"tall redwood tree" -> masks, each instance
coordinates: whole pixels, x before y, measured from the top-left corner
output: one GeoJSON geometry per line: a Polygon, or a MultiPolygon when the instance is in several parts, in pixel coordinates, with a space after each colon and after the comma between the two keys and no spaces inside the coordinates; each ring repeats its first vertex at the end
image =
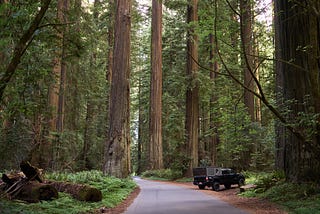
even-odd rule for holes
{"type": "Polygon", "coordinates": [[[131,19],[131,0],[117,0],[115,6],[116,6],[114,34],[114,43],[112,75],[109,114],[110,125],[108,134],[108,138],[105,145],[105,154],[104,173],[121,178],[127,177],[130,173],[130,113],[129,109],[130,99],[130,87],[129,83],[130,69],[130,41],[131,19]]]}
{"type": "MultiPolygon", "coordinates": [[[[254,84],[253,75],[255,75],[253,72],[253,30],[252,25],[253,21],[252,10],[252,5],[251,0],[240,0],[240,27],[241,31],[240,33],[242,44],[242,63],[244,75],[244,85],[250,89],[254,91],[254,84]]],[[[252,121],[255,121],[255,114],[254,95],[247,90],[244,90],[244,103],[248,110],[248,112],[252,121]]]]}
{"type": "Polygon", "coordinates": [[[150,149],[149,153],[150,165],[150,169],[159,169],[163,168],[162,147],[162,0],[152,0],[152,24],[151,28],[152,32],[151,51],[151,66],[152,70],[151,77],[150,104],[150,122],[149,126],[150,140],[150,149]]]}
{"type": "Polygon", "coordinates": [[[198,37],[195,31],[194,26],[198,19],[198,0],[190,0],[188,7],[187,14],[187,23],[189,24],[189,28],[187,34],[187,66],[186,73],[188,81],[188,85],[186,95],[186,139],[187,153],[190,158],[189,167],[187,174],[191,175],[192,168],[198,166],[199,129],[199,84],[197,80],[198,66],[196,62],[198,61],[198,37]]]}
{"type": "Polygon", "coordinates": [[[316,181],[320,179],[320,162],[319,158],[320,148],[320,119],[319,115],[320,111],[320,62],[319,58],[320,50],[320,18],[318,14],[320,7],[319,1],[301,1],[275,0],[275,6],[276,58],[277,56],[276,71],[277,92],[282,96],[278,96],[278,104],[282,105],[282,109],[289,109],[286,112],[286,123],[291,125],[286,127],[281,124],[277,124],[276,163],[277,167],[284,170],[288,180],[297,182],[306,181],[316,181]]]}

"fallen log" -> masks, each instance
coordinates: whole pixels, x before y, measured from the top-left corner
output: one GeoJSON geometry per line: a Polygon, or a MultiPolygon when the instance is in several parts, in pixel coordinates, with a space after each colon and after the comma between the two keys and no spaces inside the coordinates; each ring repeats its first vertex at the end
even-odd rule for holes
{"type": "Polygon", "coordinates": [[[14,195],[14,199],[17,199],[25,201],[32,203],[38,202],[42,200],[48,201],[53,199],[58,198],[58,191],[53,186],[46,184],[34,182],[28,182],[22,186],[22,188],[14,195]]]}
{"type": "Polygon", "coordinates": [[[74,198],[82,201],[95,202],[102,200],[102,195],[101,191],[93,187],[87,185],[62,182],[46,181],[44,184],[41,178],[41,170],[33,166],[27,161],[20,162],[20,167],[23,173],[22,172],[7,175],[5,174],[2,175],[2,179],[3,183],[0,182],[0,189],[1,197],[5,196],[10,199],[18,199],[23,200],[29,202],[37,202],[43,200],[50,200],[58,197],[58,191],[68,193],[74,198]]]}
{"type": "Polygon", "coordinates": [[[0,185],[0,189],[1,197],[5,197],[9,199],[16,199],[34,203],[34,202],[38,202],[42,200],[50,200],[58,197],[58,192],[55,188],[50,185],[42,183],[41,174],[41,170],[33,166],[27,161],[21,161],[20,166],[22,172],[15,172],[8,174],[2,174],[0,185]]]}
{"type": "Polygon", "coordinates": [[[1,180],[5,183],[7,187],[10,187],[11,186],[18,181],[24,178],[25,177],[23,173],[19,172],[13,172],[15,173],[11,173],[7,175],[8,174],[2,174],[1,180]]]}
{"type": "Polygon", "coordinates": [[[8,188],[8,187],[1,188],[0,192],[2,197],[5,197],[11,200],[15,199],[20,200],[22,200],[30,203],[34,203],[38,202],[42,200],[47,200],[45,201],[51,200],[55,198],[58,198],[58,192],[54,187],[50,185],[26,180],[25,178],[18,181],[12,185],[8,188]]]}
{"type": "Polygon", "coordinates": [[[253,189],[255,189],[257,186],[253,184],[246,184],[248,185],[241,186],[240,189],[240,193],[253,189]]]}
{"type": "Polygon", "coordinates": [[[89,186],[90,185],[79,184],[64,182],[46,181],[47,184],[49,184],[55,188],[60,192],[64,192],[69,194],[74,198],[81,201],[93,202],[97,202],[102,200],[102,192],[96,188],[89,186]]]}

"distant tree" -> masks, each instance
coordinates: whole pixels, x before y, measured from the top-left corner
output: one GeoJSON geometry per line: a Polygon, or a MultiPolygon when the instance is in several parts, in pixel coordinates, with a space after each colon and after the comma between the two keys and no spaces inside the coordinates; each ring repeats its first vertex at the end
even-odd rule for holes
{"type": "Polygon", "coordinates": [[[149,125],[150,145],[150,152],[149,156],[150,160],[150,169],[159,169],[163,168],[162,145],[162,0],[152,0],[152,8],[151,41],[151,67],[150,98],[150,121],[149,125]]]}
{"type": "MultiPolygon", "coordinates": [[[[63,131],[64,114],[65,102],[65,94],[66,74],[67,70],[66,57],[66,37],[67,27],[66,23],[68,22],[67,13],[69,9],[69,0],[58,0],[57,7],[57,19],[63,27],[57,30],[57,46],[53,61],[52,76],[52,82],[49,88],[48,100],[48,104],[49,110],[51,114],[48,119],[49,123],[49,127],[48,127],[50,138],[49,140],[43,142],[40,146],[40,157],[39,162],[43,168],[48,168],[50,164],[52,164],[54,159],[59,158],[60,154],[59,155],[60,141],[59,136],[63,131]],[[52,146],[55,147],[54,152],[56,154],[52,154],[52,146]]],[[[59,167],[56,165],[51,165],[50,167],[59,167]]],[[[57,159],[54,163],[58,164],[57,159]]]]}
{"type": "MultiPolygon", "coordinates": [[[[113,0],[109,0],[109,5],[108,9],[109,9],[108,15],[109,13],[108,20],[109,18],[108,24],[107,31],[108,40],[107,38],[108,46],[108,56],[106,74],[106,80],[108,85],[108,89],[109,89],[106,97],[107,111],[109,111],[110,99],[110,87],[112,80],[113,62],[114,34],[114,30],[115,24],[114,26],[115,18],[115,1],[113,0]]],[[[95,0],[95,7],[98,9],[100,2],[99,0],[95,0]]],[[[107,113],[107,124],[109,124],[109,118],[107,113]]],[[[107,135],[109,134],[107,133],[106,133],[107,135]]]]}
{"type": "Polygon", "coordinates": [[[217,49],[216,44],[214,41],[214,36],[211,32],[211,34],[209,34],[210,48],[210,59],[209,66],[211,70],[210,73],[210,79],[213,83],[214,87],[212,94],[210,98],[210,116],[209,114],[210,120],[209,119],[210,126],[210,130],[214,133],[210,136],[209,140],[209,144],[208,148],[210,156],[211,164],[212,166],[216,165],[217,155],[218,135],[217,131],[218,129],[215,116],[216,116],[212,110],[217,100],[217,89],[216,84],[218,75],[217,74],[219,71],[219,67],[217,59],[217,52],[216,54],[217,49]]]}
{"type": "Polygon", "coordinates": [[[186,97],[186,137],[187,157],[190,157],[189,168],[188,173],[190,176],[192,172],[192,168],[198,166],[198,162],[199,130],[199,92],[198,71],[198,66],[196,62],[198,61],[198,38],[197,34],[195,30],[195,26],[198,20],[198,0],[190,0],[188,7],[187,14],[187,22],[189,26],[187,33],[187,65],[186,72],[188,84],[187,88],[186,97]]]}
{"type": "MultiPolygon", "coordinates": [[[[251,71],[255,70],[253,68],[253,26],[252,5],[251,0],[240,0],[240,27],[241,31],[240,34],[243,48],[242,49],[243,53],[242,58],[243,63],[242,63],[244,75],[244,85],[245,85],[252,90],[254,90],[254,84],[253,75],[256,75],[251,71]]],[[[255,121],[255,114],[254,95],[247,90],[244,90],[244,102],[247,108],[252,121],[255,121]]]]}
{"type": "MultiPolygon", "coordinates": [[[[107,81],[110,83],[112,79],[113,60],[113,51],[114,33],[114,23],[115,1],[113,0],[109,0],[109,22],[110,22],[108,26],[108,61],[106,77],[107,81]]],[[[97,0],[95,0],[95,5],[97,5],[98,7],[99,1],[97,0]]]]}
{"type": "Polygon", "coordinates": [[[109,134],[105,146],[105,161],[103,171],[107,174],[122,178],[127,177],[130,172],[130,114],[129,105],[130,87],[129,83],[130,69],[130,40],[131,18],[131,0],[118,0],[116,3],[115,21],[113,61],[113,67],[111,85],[110,106],[109,115],[110,121],[109,134]]]}

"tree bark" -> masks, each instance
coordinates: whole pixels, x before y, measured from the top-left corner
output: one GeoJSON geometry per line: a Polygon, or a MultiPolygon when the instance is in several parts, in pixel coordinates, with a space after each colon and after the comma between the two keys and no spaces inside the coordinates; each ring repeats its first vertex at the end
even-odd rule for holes
{"type": "Polygon", "coordinates": [[[319,73],[320,69],[319,52],[319,43],[320,37],[319,28],[320,18],[314,10],[319,11],[320,7],[318,1],[301,2],[282,0],[277,0],[275,4],[276,59],[277,57],[276,70],[276,75],[277,91],[283,95],[278,97],[278,104],[283,109],[288,109],[286,113],[286,120],[291,124],[295,124],[290,129],[296,132],[288,131],[285,126],[277,124],[276,161],[277,167],[284,170],[288,180],[298,182],[320,180],[320,162],[318,157],[320,140],[319,133],[319,117],[315,115],[320,114],[320,90],[319,73]],[[307,124],[298,118],[309,116],[307,124]]]}
{"type": "Polygon", "coordinates": [[[159,169],[163,168],[162,147],[162,0],[152,0],[152,24],[151,28],[152,32],[151,51],[151,65],[152,69],[150,86],[151,84],[150,95],[150,122],[149,126],[150,140],[150,156],[149,154],[150,162],[150,169],[159,169]]]}
{"type": "MultiPolygon", "coordinates": [[[[197,63],[198,59],[198,36],[196,35],[194,27],[190,26],[187,35],[187,66],[186,73],[189,83],[187,90],[186,97],[186,137],[187,155],[190,159],[187,175],[192,175],[192,168],[198,166],[199,127],[199,84],[197,79],[198,67],[197,63]]],[[[187,23],[194,25],[198,20],[198,0],[191,0],[188,7],[187,16],[187,23]]]]}
{"type": "Polygon", "coordinates": [[[209,37],[210,43],[210,70],[211,68],[210,75],[210,79],[212,82],[214,88],[210,99],[210,124],[210,128],[212,135],[210,136],[209,145],[209,152],[211,160],[211,165],[214,166],[216,165],[217,154],[218,136],[218,124],[214,122],[215,119],[213,111],[211,109],[213,109],[214,104],[217,100],[217,96],[215,94],[216,90],[215,89],[215,84],[217,77],[217,73],[219,72],[219,68],[218,63],[216,59],[217,55],[216,51],[217,51],[216,43],[214,41],[214,35],[210,33],[209,37]]]}
{"type": "Polygon", "coordinates": [[[94,118],[95,120],[95,106],[92,100],[88,100],[87,102],[86,111],[86,115],[84,131],[84,140],[83,145],[81,158],[82,164],[82,169],[86,169],[89,170],[93,168],[92,164],[90,162],[89,155],[90,149],[92,145],[92,135],[94,132],[93,127],[92,129],[94,118]]]}
{"type": "MultiPolygon", "coordinates": [[[[242,42],[242,47],[243,52],[242,57],[242,63],[244,75],[244,85],[254,91],[253,68],[253,41],[252,18],[251,0],[240,0],[240,26],[241,32],[240,34],[242,42]]],[[[255,114],[254,95],[247,90],[244,90],[244,103],[248,110],[249,116],[250,114],[251,121],[255,121],[255,114]]]]}
{"type": "Polygon", "coordinates": [[[56,189],[60,192],[64,192],[69,194],[74,198],[81,201],[93,202],[97,202],[102,200],[102,193],[99,189],[86,185],[82,184],[78,184],[63,182],[47,181],[49,182],[45,182],[56,189]]]}
{"type": "Polygon", "coordinates": [[[116,2],[115,28],[114,41],[114,51],[112,79],[111,87],[110,104],[109,116],[110,120],[109,136],[105,145],[105,154],[104,173],[121,178],[127,177],[130,172],[130,118],[129,105],[130,87],[129,83],[130,71],[130,40],[131,18],[131,0],[120,0],[116,2]]]}
{"type": "Polygon", "coordinates": [[[13,196],[13,199],[16,199],[26,201],[32,203],[40,202],[42,200],[51,200],[55,198],[58,198],[58,192],[55,188],[50,185],[41,183],[33,182],[27,182],[17,193],[17,194],[13,196]]]}
{"type": "Polygon", "coordinates": [[[0,195],[6,195],[10,199],[14,199],[23,200],[32,203],[38,202],[42,200],[50,200],[54,198],[58,198],[58,194],[57,190],[53,187],[49,185],[43,183],[41,177],[39,169],[33,166],[28,162],[22,161],[20,164],[21,172],[6,174],[2,174],[1,180],[5,183],[0,182],[0,195]]]}
{"type": "MultiPolygon", "coordinates": [[[[109,120],[110,120],[109,116],[110,104],[110,91],[112,79],[113,66],[113,62],[114,34],[114,30],[115,24],[114,26],[115,18],[115,1],[113,0],[109,0],[109,11],[108,38],[108,55],[107,62],[106,75],[106,79],[108,87],[108,91],[106,97],[106,108],[107,114],[106,123],[109,124],[109,120]]],[[[95,0],[95,7],[97,12],[99,9],[99,4],[101,4],[99,0],[95,0]]],[[[109,134],[107,131],[106,133],[106,137],[107,139],[109,134]]],[[[98,16],[96,13],[95,17],[97,20],[98,16]]]]}
{"type": "Polygon", "coordinates": [[[143,157],[143,153],[148,149],[144,148],[143,139],[143,117],[142,98],[142,86],[141,81],[142,83],[141,77],[139,77],[139,82],[138,97],[139,101],[138,118],[138,130],[137,155],[137,174],[140,175],[144,170],[143,157]]]}
{"type": "Polygon", "coordinates": [[[108,61],[107,68],[106,79],[110,84],[112,79],[113,61],[113,51],[114,33],[114,0],[109,0],[109,11],[110,9],[109,16],[109,21],[110,23],[108,27],[108,46],[109,44],[108,53],[108,61]]]}

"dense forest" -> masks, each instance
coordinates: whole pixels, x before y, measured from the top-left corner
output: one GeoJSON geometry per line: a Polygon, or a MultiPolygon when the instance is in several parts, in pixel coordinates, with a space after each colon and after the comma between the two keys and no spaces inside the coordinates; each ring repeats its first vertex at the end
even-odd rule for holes
{"type": "Polygon", "coordinates": [[[287,0],[166,0],[96,0],[92,1],[76,0],[0,0],[0,7],[0,154],[0,169],[16,169],[21,161],[27,160],[34,165],[49,171],[78,171],[96,169],[101,170],[106,174],[122,178],[134,173],[139,174],[147,170],[170,169],[180,176],[190,176],[192,167],[214,165],[234,168],[238,170],[266,171],[277,170],[283,171],[288,181],[314,181],[320,178],[320,81],[319,77],[320,65],[320,2],[316,0],[303,1],[287,0]]]}

